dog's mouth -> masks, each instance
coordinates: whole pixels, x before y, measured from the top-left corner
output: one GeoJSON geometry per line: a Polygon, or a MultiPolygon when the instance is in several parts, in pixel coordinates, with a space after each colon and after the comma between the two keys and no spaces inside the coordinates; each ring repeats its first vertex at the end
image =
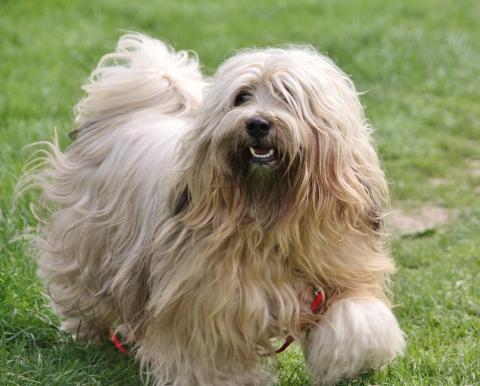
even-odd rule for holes
{"type": "Polygon", "coordinates": [[[267,165],[267,166],[275,164],[276,161],[275,156],[275,149],[270,147],[258,145],[254,145],[249,147],[250,157],[249,161],[254,164],[261,165],[267,165]]]}

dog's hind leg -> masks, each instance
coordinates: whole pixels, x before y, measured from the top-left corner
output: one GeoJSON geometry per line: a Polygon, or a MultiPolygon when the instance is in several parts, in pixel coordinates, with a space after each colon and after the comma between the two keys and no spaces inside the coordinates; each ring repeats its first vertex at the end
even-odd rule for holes
{"type": "Polygon", "coordinates": [[[49,144],[49,151],[41,164],[44,168],[43,172],[30,176],[32,183],[42,188],[43,192],[41,209],[51,213],[48,221],[44,221],[34,247],[40,275],[45,281],[47,291],[52,299],[52,306],[62,319],[62,328],[76,337],[86,340],[96,340],[106,333],[117,316],[115,304],[109,290],[115,268],[109,240],[112,233],[113,225],[108,225],[109,213],[102,201],[95,198],[94,192],[95,186],[92,181],[95,169],[90,161],[78,156],[78,152],[69,152],[61,153],[57,143],[49,144]]]}
{"type": "Polygon", "coordinates": [[[38,259],[40,274],[46,281],[47,290],[52,299],[52,306],[62,319],[62,329],[80,340],[89,341],[97,341],[106,335],[118,316],[115,304],[108,292],[108,280],[99,268],[100,262],[99,249],[98,238],[92,234],[96,232],[96,228],[74,213],[74,209],[70,208],[58,212],[54,215],[48,229],[48,237],[38,240],[41,252],[38,259]],[[69,225],[65,221],[73,223],[69,225]]]}

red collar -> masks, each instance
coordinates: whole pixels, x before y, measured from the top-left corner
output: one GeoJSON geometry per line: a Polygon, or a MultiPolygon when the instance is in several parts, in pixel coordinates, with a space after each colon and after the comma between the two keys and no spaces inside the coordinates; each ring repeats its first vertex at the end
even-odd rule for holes
{"type": "MultiPolygon", "coordinates": [[[[323,303],[324,305],[325,299],[325,294],[324,290],[320,287],[316,289],[314,293],[314,297],[310,305],[310,309],[313,314],[318,314],[321,310],[323,303]]],[[[288,335],[285,340],[284,344],[282,346],[275,350],[275,353],[278,354],[284,351],[293,343],[294,339],[292,335],[288,335]]]]}

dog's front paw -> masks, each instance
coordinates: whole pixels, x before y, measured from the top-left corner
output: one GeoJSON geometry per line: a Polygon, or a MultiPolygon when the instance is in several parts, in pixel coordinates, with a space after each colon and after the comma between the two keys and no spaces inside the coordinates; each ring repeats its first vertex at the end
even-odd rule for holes
{"type": "Polygon", "coordinates": [[[323,320],[309,332],[304,344],[305,355],[308,368],[312,375],[315,385],[331,385],[345,378],[352,378],[362,371],[378,368],[382,365],[392,360],[404,350],[405,342],[403,334],[391,310],[382,302],[376,298],[366,299],[347,298],[338,301],[329,308],[323,320]]]}

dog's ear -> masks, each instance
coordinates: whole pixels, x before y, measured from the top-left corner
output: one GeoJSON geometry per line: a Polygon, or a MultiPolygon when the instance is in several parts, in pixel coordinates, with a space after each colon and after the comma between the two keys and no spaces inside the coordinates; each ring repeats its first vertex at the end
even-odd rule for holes
{"type": "Polygon", "coordinates": [[[381,168],[373,145],[367,135],[361,144],[359,143],[345,152],[345,159],[337,160],[337,168],[343,172],[337,173],[334,184],[339,188],[336,192],[344,212],[344,219],[355,227],[367,229],[376,233],[381,233],[383,229],[383,217],[384,210],[388,203],[388,189],[384,174],[381,168]],[[338,168],[339,163],[342,167],[338,168]]]}
{"type": "Polygon", "coordinates": [[[360,157],[350,157],[347,152],[330,149],[330,161],[319,163],[318,170],[324,171],[316,176],[318,202],[323,202],[329,210],[330,215],[335,217],[334,222],[344,224],[351,228],[369,230],[375,233],[381,233],[383,226],[382,216],[388,201],[388,191],[384,175],[378,164],[373,148],[365,149],[361,150],[368,153],[367,159],[361,159],[365,154],[360,157]]]}
{"type": "Polygon", "coordinates": [[[357,173],[357,177],[364,190],[369,198],[369,203],[365,215],[365,223],[374,233],[382,233],[384,226],[383,215],[385,207],[388,202],[388,196],[383,178],[377,183],[381,186],[376,186],[372,183],[368,183],[362,180],[359,174],[357,173]]]}
{"type": "Polygon", "coordinates": [[[305,71],[309,81],[302,86],[308,98],[303,98],[309,102],[302,105],[303,113],[310,128],[308,144],[310,150],[304,160],[309,163],[307,169],[310,175],[309,179],[316,197],[317,207],[324,210],[318,215],[325,215],[326,209],[332,217],[332,223],[342,223],[350,227],[364,231],[380,232],[382,228],[382,213],[388,201],[388,190],[384,174],[380,167],[374,143],[371,137],[372,130],[367,121],[357,92],[351,80],[329,58],[313,54],[306,59],[312,63],[305,71]]]}
{"type": "Polygon", "coordinates": [[[181,188],[176,191],[172,200],[172,213],[174,217],[182,212],[183,212],[189,207],[191,200],[191,195],[187,185],[186,188],[185,186],[182,190],[181,188]]]}
{"type": "Polygon", "coordinates": [[[320,188],[315,190],[319,193],[318,202],[323,202],[330,210],[330,215],[336,217],[331,219],[337,223],[343,223],[349,227],[365,231],[369,230],[375,233],[381,233],[383,229],[383,222],[382,218],[385,208],[388,203],[388,191],[384,175],[378,164],[375,154],[371,154],[372,158],[368,160],[369,164],[357,163],[341,153],[332,152],[331,161],[326,164],[322,164],[318,167],[324,171],[316,182],[320,188]]]}

